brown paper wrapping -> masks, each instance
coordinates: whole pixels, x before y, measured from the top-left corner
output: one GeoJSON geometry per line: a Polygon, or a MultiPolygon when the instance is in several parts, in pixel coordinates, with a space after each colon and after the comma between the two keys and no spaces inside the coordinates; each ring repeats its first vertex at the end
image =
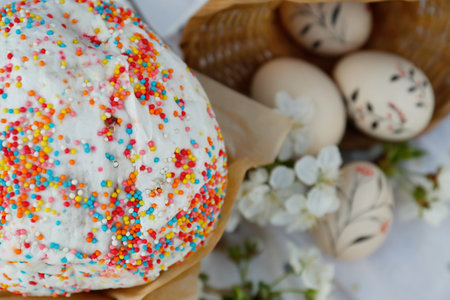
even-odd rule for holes
{"type": "MultiPolygon", "coordinates": [[[[227,191],[221,217],[214,232],[208,240],[206,245],[197,252],[185,259],[182,263],[172,266],[153,282],[137,287],[97,291],[72,295],[69,299],[78,300],[194,300],[198,299],[197,291],[198,277],[200,270],[200,261],[211,252],[222,236],[236,196],[246,171],[250,168],[268,164],[275,160],[282,143],[290,128],[291,122],[286,118],[209,78],[204,75],[196,73],[209,97],[223,134],[228,154],[228,172],[229,177],[227,191]]],[[[24,298],[7,293],[0,293],[0,299],[15,300],[24,298]]],[[[54,299],[50,297],[28,297],[27,299],[54,299]]]]}

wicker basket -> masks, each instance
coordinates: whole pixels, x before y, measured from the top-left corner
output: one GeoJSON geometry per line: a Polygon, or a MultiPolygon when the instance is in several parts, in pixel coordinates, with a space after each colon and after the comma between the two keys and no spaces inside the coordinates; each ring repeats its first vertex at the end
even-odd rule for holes
{"type": "MultiPolygon", "coordinates": [[[[304,51],[292,41],[282,27],[276,10],[283,0],[210,0],[188,23],[184,30],[180,44],[184,53],[186,62],[192,67],[247,95],[252,75],[258,67],[271,58],[282,56],[299,56],[317,65],[329,73],[336,62],[336,58],[320,58],[304,51]]],[[[400,1],[379,2],[371,4],[374,14],[374,29],[366,48],[379,49],[400,54],[409,59],[425,71],[432,83],[436,96],[436,106],[433,118],[427,130],[435,125],[450,112],[450,0],[421,0],[420,2],[400,1]]],[[[344,148],[362,148],[370,145],[375,142],[350,126],[341,145],[344,148]]],[[[320,2],[316,0],[286,0],[294,2],[320,2]]]]}

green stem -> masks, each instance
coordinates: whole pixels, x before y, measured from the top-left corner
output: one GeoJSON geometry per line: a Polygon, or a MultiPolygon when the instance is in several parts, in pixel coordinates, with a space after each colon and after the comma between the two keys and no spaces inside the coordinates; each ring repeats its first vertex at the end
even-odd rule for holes
{"type": "Polygon", "coordinates": [[[296,289],[280,289],[282,290],[273,291],[272,293],[280,294],[285,293],[290,293],[301,294],[305,294],[306,292],[306,290],[296,289]]]}
{"type": "Polygon", "coordinates": [[[424,174],[420,172],[415,171],[402,168],[399,169],[401,170],[403,175],[407,176],[408,175],[412,175],[418,177],[424,177],[424,174]]]}
{"type": "Polygon", "coordinates": [[[249,260],[244,260],[244,262],[238,266],[241,283],[241,287],[244,289],[247,283],[247,278],[249,267],[249,260]]]}
{"type": "Polygon", "coordinates": [[[288,272],[286,273],[281,276],[280,276],[271,283],[273,284],[270,284],[270,287],[273,288],[275,287],[287,278],[293,274],[292,272],[288,272]]]}
{"type": "Polygon", "coordinates": [[[397,183],[405,185],[408,184],[410,188],[416,186],[416,183],[409,178],[407,174],[404,173],[403,169],[398,169],[401,170],[398,175],[394,178],[397,182],[397,183]]]}

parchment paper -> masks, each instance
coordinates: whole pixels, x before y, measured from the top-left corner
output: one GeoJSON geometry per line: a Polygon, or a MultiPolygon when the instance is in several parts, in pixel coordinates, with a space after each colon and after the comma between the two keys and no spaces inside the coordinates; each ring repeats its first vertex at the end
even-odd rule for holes
{"type": "MultiPolygon", "coordinates": [[[[200,260],[211,252],[222,236],[236,196],[246,171],[250,168],[270,164],[276,157],[284,139],[290,129],[291,123],[288,119],[211,79],[202,74],[196,73],[209,97],[223,134],[228,154],[228,183],[224,206],[216,228],[204,247],[194,254],[188,257],[181,263],[171,267],[154,281],[148,284],[131,288],[113,289],[72,295],[69,299],[78,300],[109,300],[113,299],[122,300],[197,300],[197,293],[198,275],[200,271],[200,260]]],[[[24,298],[6,293],[0,293],[0,299],[16,300],[24,298]]],[[[48,297],[27,297],[26,299],[34,300],[55,299],[48,297]]]]}

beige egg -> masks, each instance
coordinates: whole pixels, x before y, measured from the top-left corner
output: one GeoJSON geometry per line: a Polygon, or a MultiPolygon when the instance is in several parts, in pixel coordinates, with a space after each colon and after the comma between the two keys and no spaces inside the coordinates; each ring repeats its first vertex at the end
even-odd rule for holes
{"type": "Polygon", "coordinates": [[[391,226],[393,215],[393,195],[392,190],[383,172],[376,166],[367,162],[355,162],[344,166],[341,170],[338,188],[338,195],[341,202],[339,209],[334,213],[328,215],[319,222],[313,232],[317,242],[329,254],[337,258],[347,260],[354,260],[363,258],[371,254],[381,246],[391,226]]]}
{"type": "Polygon", "coordinates": [[[412,63],[406,59],[396,55],[378,51],[361,51],[349,55],[340,60],[334,70],[334,77],[346,100],[349,115],[359,129],[369,135],[383,140],[396,141],[408,140],[416,136],[424,130],[431,120],[434,108],[434,93],[428,79],[424,73],[412,63]]]}
{"type": "Polygon", "coordinates": [[[345,130],[346,123],[345,108],[338,89],[332,80],[321,70],[315,66],[299,59],[293,58],[278,58],[268,62],[257,71],[252,81],[251,90],[251,94],[252,98],[269,107],[274,108],[294,120],[294,126],[293,130],[301,130],[299,123],[307,122],[301,126],[306,127],[309,134],[309,145],[305,152],[312,154],[318,153],[320,149],[328,145],[337,144],[341,141],[345,130]],[[280,99],[283,95],[292,99],[292,101],[307,111],[306,115],[302,115],[300,111],[280,106],[280,99]]]}
{"type": "Polygon", "coordinates": [[[280,10],[281,19],[284,26],[293,39],[301,45],[313,52],[321,55],[334,56],[344,54],[361,47],[369,38],[372,26],[372,16],[368,4],[357,2],[339,2],[317,3],[294,3],[286,1],[281,5],[280,10]]]}

